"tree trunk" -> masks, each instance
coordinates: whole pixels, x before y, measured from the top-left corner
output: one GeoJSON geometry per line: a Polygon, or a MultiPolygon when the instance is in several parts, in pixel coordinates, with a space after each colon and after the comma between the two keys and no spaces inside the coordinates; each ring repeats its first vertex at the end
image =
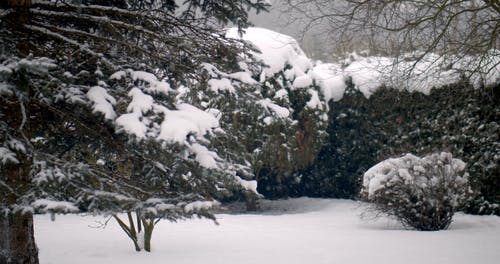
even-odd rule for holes
{"type": "Polygon", "coordinates": [[[259,207],[256,194],[253,193],[249,191],[246,191],[245,196],[246,211],[250,212],[254,212],[258,210],[259,208],[259,207]]]}
{"type": "MultiPolygon", "coordinates": [[[[10,210],[6,212],[0,212],[0,264],[38,264],[38,253],[34,238],[33,215],[30,211],[24,212],[21,210],[10,210]]],[[[18,203],[19,196],[23,195],[29,191],[31,184],[30,171],[32,163],[32,158],[24,153],[15,153],[19,163],[5,165],[0,168],[0,178],[13,190],[9,192],[3,193],[0,197],[0,205],[11,208],[18,203]]],[[[1,111],[6,114],[7,120],[12,117],[10,111],[1,111]]]]}
{"type": "MultiPolygon", "coordinates": [[[[30,173],[33,163],[33,159],[29,149],[26,146],[26,153],[19,151],[16,152],[16,158],[19,162],[13,162],[0,166],[0,178],[8,188],[0,194],[0,207],[6,208],[6,211],[0,211],[0,264],[38,264],[38,252],[34,239],[33,216],[32,212],[24,212],[21,210],[15,210],[15,205],[19,203],[19,199],[29,191],[31,187],[31,177],[30,173]]],[[[21,103],[17,98],[8,99],[4,97],[0,99],[0,112],[9,127],[17,129],[12,135],[19,138],[30,138],[30,129],[29,118],[24,118],[29,116],[29,108],[26,102],[21,103]]]]}
{"type": "MultiPolygon", "coordinates": [[[[38,252],[34,239],[33,216],[32,212],[15,211],[11,210],[6,212],[0,212],[0,264],[38,264],[38,252]]],[[[29,190],[31,182],[30,175],[30,171],[32,159],[18,153],[17,157],[20,163],[16,164],[11,164],[0,169],[0,176],[5,183],[12,188],[13,192],[2,193],[0,197],[0,205],[10,208],[17,203],[20,195],[24,194],[29,190]]]]}
{"type": "Polygon", "coordinates": [[[5,264],[38,264],[38,251],[34,240],[33,217],[32,213],[11,213],[9,214],[0,214],[0,263],[5,264]]]}
{"type": "Polygon", "coordinates": [[[136,251],[140,251],[143,249],[148,252],[152,251],[151,250],[151,241],[152,235],[155,225],[159,219],[151,218],[146,218],[142,216],[136,212],[136,222],[135,224],[131,212],[127,213],[129,223],[127,224],[116,215],[112,215],[122,229],[132,241],[134,245],[136,251]]]}
{"type": "Polygon", "coordinates": [[[151,242],[152,234],[154,229],[155,223],[154,219],[147,219],[143,218],[142,221],[143,226],[144,230],[144,247],[145,251],[150,252],[151,252],[151,242]]]}
{"type": "Polygon", "coordinates": [[[7,5],[12,8],[29,8],[32,4],[32,0],[7,0],[7,5]]]}
{"type": "Polygon", "coordinates": [[[141,251],[141,245],[139,245],[138,233],[140,233],[140,226],[139,217],[138,220],[137,225],[139,229],[136,231],[134,223],[132,217],[131,212],[127,212],[129,223],[128,225],[117,216],[119,215],[113,215],[113,217],[117,222],[122,229],[132,241],[134,245],[136,251],[141,251]]]}

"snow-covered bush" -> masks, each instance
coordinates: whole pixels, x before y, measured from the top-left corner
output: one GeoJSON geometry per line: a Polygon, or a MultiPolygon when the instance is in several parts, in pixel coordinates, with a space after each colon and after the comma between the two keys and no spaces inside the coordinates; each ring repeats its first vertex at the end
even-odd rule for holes
{"type": "Polygon", "coordinates": [[[421,158],[410,154],[397,158],[388,159],[379,163],[370,169],[364,174],[363,183],[362,197],[373,204],[375,211],[392,216],[399,220],[404,226],[426,231],[439,230],[448,228],[452,220],[454,213],[462,208],[468,200],[472,192],[468,180],[468,174],[465,170],[466,165],[462,160],[453,158],[451,153],[442,152],[425,156],[421,158]]]}

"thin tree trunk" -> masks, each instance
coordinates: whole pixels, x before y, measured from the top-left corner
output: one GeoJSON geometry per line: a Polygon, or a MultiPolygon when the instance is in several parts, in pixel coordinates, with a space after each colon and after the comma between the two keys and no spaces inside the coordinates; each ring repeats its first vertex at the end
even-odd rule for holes
{"type": "Polygon", "coordinates": [[[152,234],[154,229],[155,223],[154,219],[148,219],[144,218],[143,217],[142,222],[144,229],[144,249],[148,252],[152,251],[151,250],[151,244],[152,234]]]}
{"type": "MultiPolygon", "coordinates": [[[[141,247],[139,244],[139,240],[136,232],[134,231],[132,231],[133,225],[133,220],[129,217],[129,225],[131,226],[129,226],[124,222],[116,215],[113,215],[114,218],[122,229],[132,241],[134,245],[136,251],[141,251],[142,248],[141,247]]],[[[140,224],[138,221],[137,225],[139,226],[140,224]]],[[[130,216],[131,213],[129,211],[129,216],[130,216]]]]}
{"type": "Polygon", "coordinates": [[[128,225],[116,215],[112,215],[122,229],[132,241],[134,245],[136,251],[140,251],[143,249],[148,252],[152,251],[151,250],[151,241],[152,235],[155,225],[159,220],[159,219],[150,218],[150,219],[143,217],[136,211],[136,221],[135,225],[131,212],[128,212],[127,215],[129,221],[128,225]]]}

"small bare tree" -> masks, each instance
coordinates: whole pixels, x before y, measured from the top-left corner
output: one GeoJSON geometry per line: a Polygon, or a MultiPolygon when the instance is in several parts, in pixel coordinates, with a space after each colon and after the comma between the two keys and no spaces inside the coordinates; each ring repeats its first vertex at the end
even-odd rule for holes
{"type": "Polygon", "coordinates": [[[497,58],[500,54],[499,47],[500,43],[498,36],[500,25],[500,0],[442,0],[424,1],[402,0],[382,0],[378,1],[362,0],[341,0],[337,1],[323,0],[285,0],[285,13],[289,14],[290,22],[303,25],[302,32],[321,31],[329,39],[332,46],[332,52],[339,54],[356,50],[369,50],[371,54],[386,55],[397,57],[410,53],[415,54],[411,59],[418,62],[431,53],[439,54],[439,61],[446,57],[446,61],[442,66],[450,67],[467,56],[472,55],[479,57],[470,72],[488,72],[494,70],[500,62],[497,58]]]}

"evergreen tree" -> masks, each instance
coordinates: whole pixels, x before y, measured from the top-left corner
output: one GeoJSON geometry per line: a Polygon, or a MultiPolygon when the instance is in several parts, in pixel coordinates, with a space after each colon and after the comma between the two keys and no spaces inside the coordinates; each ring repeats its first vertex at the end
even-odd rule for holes
{"type": "MultiPolygon", "coordinates": [[[[319,97],[318,87],[313,83],[300,87],[293,87],[295,76],[286,76],[293,66],[288,64],[267,78],[261,78],[269,69],[268,63],[274,62],[264,60],[256,64],[261,51],[250,41],[245,44],[244,52],[231,60],[237,61],[236,67],[220,69],[210,64],[204,64],[200,74],[202,81],[193,86],[180,96],[184,101],[195,102],[198,107],[216,111],[226,140],[215,141],[217,147],[226,158],[248,166],[238,166],[237,174],[246,179],[257,179],[259,193],[268,198],[276,197],[287,181],[294,180],[294,172],[308,165],[315,157],[325,137],[326,115],[326,107],[319,97]]],[[[250,195],[246,201],[250,209],[255,209],[254,195],[250,195]]],[[[278,54],[284,51],[274,50],[278,54]]],[[[255,27],[247,30],[254,31],[255,27]]]]}
{"type": "Polygon", "coordinates": [[[236,174],[237,163],[218,154],[212,142],[221,134],[218,119],[185,101],[178,101],[175,96],[181,87],[188,87],[200,81],[197,72],[203,63],[208,62],[220,68],[235,62],[227,59],[240,52],[241,46],[234,40],[227,40],[217,29],[219,23],[233,23],[239,26],[248,25],[246,9],[265,10],[265,1],[185,1],[181,9],[173,0],[96,0],[80,1],[76,0],[50,1],[10,0],[1,4],[0,15],[0,174],[0,219],[1,263],[38,263],[33,233],[33,212],[66,213],[84,211],[114,215],[119,212],[137,212],[138,225],[121,225],[134,242],[137,250],[150,245],[137,245],[137,232],[143,232],[150,238],[153,226],[159,218],[176,219],[198,215],[212,218],[210,209],[220,197],[242,189],[242,181],[236,174]]]}

